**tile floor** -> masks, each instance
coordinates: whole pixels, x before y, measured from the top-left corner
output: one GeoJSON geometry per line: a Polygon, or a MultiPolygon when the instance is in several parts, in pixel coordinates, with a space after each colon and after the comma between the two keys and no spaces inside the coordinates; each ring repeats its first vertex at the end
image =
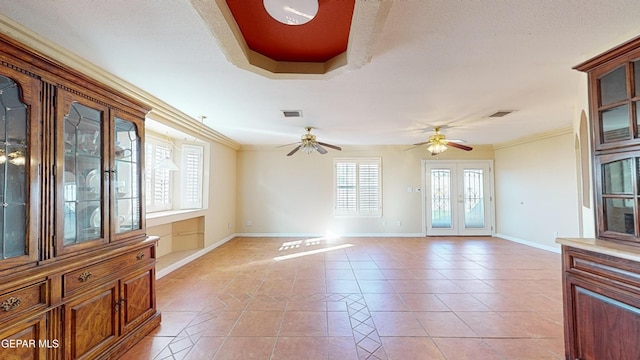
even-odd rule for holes
{"type": "Polygon", "coordinates": [[[340,239],[236,238],[199,259],[157,280],[157,305],[162,313],[162,324],[127,353],[121,359],[337,359],[475,359],[563,359],[563,335],[560,255],[500,239],[482,238],[346,238],[340,239]]]}

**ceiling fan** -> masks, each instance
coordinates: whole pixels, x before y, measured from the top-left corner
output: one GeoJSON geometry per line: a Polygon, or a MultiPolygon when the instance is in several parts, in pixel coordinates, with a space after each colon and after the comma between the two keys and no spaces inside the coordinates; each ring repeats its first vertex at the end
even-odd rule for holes
{"type": "Polygon", "coordinates": [[[437,155],[445,151],[449,146],[466,151],[470,151],[474,148],[461,144],[461,142],[465,142],[464,140],[454,139],[446,139],[445,135],[440,132],[441,127],[435,127],[434,130],[435,133],[429,136],[429,140],[425,142],[414,144],[414,146],[418,146],[428,144],[427,150],[433,155],[437,155]]]}
{"type": "Polygon", "coordinates": [[[309,154],[315,151],[321,154],[326,154],[327,150],[323,147],[326,147],[337,150],[342,150],[340,147],[333,145],[317,141],[315,135],[311,134],[313,127],[309,127],[305,127],[306,133],[301,136],[301,140],[299,144],[291,151],[286,156],[290,156],[294,154],[299,150],[301,150],[306,153],[309,154]]]}

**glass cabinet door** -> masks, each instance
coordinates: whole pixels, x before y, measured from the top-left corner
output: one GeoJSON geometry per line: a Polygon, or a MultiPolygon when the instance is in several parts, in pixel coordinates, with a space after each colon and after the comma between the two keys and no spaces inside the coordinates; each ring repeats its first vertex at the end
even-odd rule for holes
{"type": "Polygon", "coordinates": [[[27,186],[28,182],[26,166],[29,155],[27,145],[27,126],[28,120],[27,107],[20,99],[20,90],[16,82],[6,76],[0,76],[0,227],[0,260],[14,258],[26,255],[27,247],[27,186]]]}
{"type": "Polygon", "coordinates": [[[114,121],[113,146],[114,170],[113,182],[114,194],[114,214],[112,218],[115,233],[118,234],[142,229],[140,202],[141,191],[140,136],[138,128],[134,122],[115,116],[114,121]]]}
{"type": "Polygon", "coordinates": [[[596,123],[596,149],[605,149],[636,144],[640,142],[640,132],[638,131],[640,123],[640,73],[640,60],[619,64],[615,67],[611,66],[599,70],[596,76],[595,89],[594,114],[597,114],[596,123]]]}
{"type": "Polygon", "coordinates": [[[103,186],[104,180],[102,134],[103,111],[73,101],[64,117],[64,139],[63,212],[63,246],[75,245],[103,238],[103,198],[104,190],[103,186]]]}
{"type": "Polygon", "coordinates": [[[633,187],[634,177],[634,162],[632,158],[617,160],[602,164],[602,186],[605,229],[614,232],[633,235],[635,234],[634,207],[634,191],[633,187]]]}

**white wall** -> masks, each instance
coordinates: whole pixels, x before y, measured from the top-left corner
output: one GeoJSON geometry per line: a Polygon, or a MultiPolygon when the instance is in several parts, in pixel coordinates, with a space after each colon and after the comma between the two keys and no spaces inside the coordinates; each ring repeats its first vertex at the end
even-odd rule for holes
{"type": "Polygon", "coordinates": [[[555,237],[579,237],[577,176],[576,171],[575,140],[572,130],[565,131],[507,146],[496,148],[495,153],[496,224],[497,236],[550,249],[560,249],[555,242],[555,237]]]}
{"type": "Polygon", "coordinates": [[[579,172],[580,181],[578,181],[579,191],[583,191],[582,188],[589,193],[590,198],[585,201],[580,201],[581,236],[589,238],[595,237],[595,207],[593,194],[594,194],[591,156],[592,152],[592,146],[590,142],[589,130],[591,125],[589,116],[588,89],[588,79],[586,74],[582,74],[577,91],[580,96],[578,96],[574,119],[574,130],[579,141],[580,146],[585,148],[588,155],[580,159],[581,163],[580,165],[588,175],[584,176],[579,172]],[[580,127],[580,121],[584,113],[586,119],[587,131],[586,136],[581,136],[580,127]]]}
{"type": "MultiPolygon", "coordinates": [[[[422,234],[422,192],[407,192],[407,188],[421,188],[421,161],[428,156],[424,147],[407,150],[407,146],[375,146],[371,147],[344,147],[342,152],[331,151],[325,155],[300,153],[290,157],[285,156],[289,149],[266,147],[241,149],[238,154],[238,201],[237,206],[238,232],[246,234],[285,235],[322,235],[329,232],[342,235],[398,236],[418,236],[422,234]],[[380,157],[382,161],[383,213],[382,217],[369,218],[333,217],[333,157],[380,157]]],[[[440,155],[440,159],[492,159],[494,153],[490,147],[477,146],[471,153],[451,149],[440,155]]]]}
{"type": "Polygon", "coordinates": [[[205,247],[213,244],[235,233],[237,223],[236,216],[237,175],[236,171],[237,151],[221,144],[214,142],[210,144],[210,154],[209,171],[207,175],[209,179],[208,188],[204,189],[204,194],[208,196],[208,206],[205,217],[205,247]]]}

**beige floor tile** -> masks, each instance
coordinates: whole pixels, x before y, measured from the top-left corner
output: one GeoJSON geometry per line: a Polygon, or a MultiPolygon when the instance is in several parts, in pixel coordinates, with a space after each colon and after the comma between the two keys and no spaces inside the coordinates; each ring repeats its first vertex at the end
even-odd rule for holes
{"type": "Polygon", "coordinates": [[[384,350],[389,360],[421,360],[428,359],[432,360],[445,359],[443,355],[433,342],[433,340],[427,337],[382,337],[381,339],[384,350]]]}
{"type": "Polygon", "coordinates": [[[315,359],[474,359],[562,359],[564,355],[561,266],[560,255],[495,238],[448,238],[350,238],[329,243],[320,238],[236,238],[193,262],[169,274],[157,282],[157,305],[163,316],[163,323],[124,355],[122,359],[315,359]],[[352,247],[277,261],[275,257],[349,243],[352,247]]]}
{"type": "Polygon", "coordinates": [[[258,336],[275,337],[278,335],[282,321],[283,313],[282,311],[245,311],[240,317],[231,332],[230,336],[258,336]]]}
{"type": "Polygon", "coordinates": [[[216,354],[214,358],[216,360],[259,360],[270,359],[276,342],[277,337],[228,337],[216,354]]]}
{"type": "Polygon", "coordinates": [[[401,294],[400,296],[403,300],[409,310],[414,312],[427,311],[450,311],[446,304],[441,301],[435,294],[401,294]]]}
{"type": "Polygon", "coordinates": [[[278,338],[271,360],[294,360],[302,358],[312,360],[325,360],[328,356],[328,338],[324,337],[290,337],[282,336],[278,338]]]}
{"type": "Polygon", "coordinates": [[[478,335],[453,312],[418,312],[413,314],[419,322],[431,337],[444,337],[457,338],[478,337],[478,335]]]}
{"type": "Polygon", "coordinates": [[[280,332],[280,336],[300,336],[323,337],[328,335],[327,312],[325,311],[299,311],[286,311],[284,315],[280,332]]]}
{"type": "Polygon", "coordinates": [[[418,336],[427,336],[427,334],[418,321],[411,312],[371,312],[372,318],[378,333],[381,337],[388,336],[406,336],[411,337],[418,336]]]}

